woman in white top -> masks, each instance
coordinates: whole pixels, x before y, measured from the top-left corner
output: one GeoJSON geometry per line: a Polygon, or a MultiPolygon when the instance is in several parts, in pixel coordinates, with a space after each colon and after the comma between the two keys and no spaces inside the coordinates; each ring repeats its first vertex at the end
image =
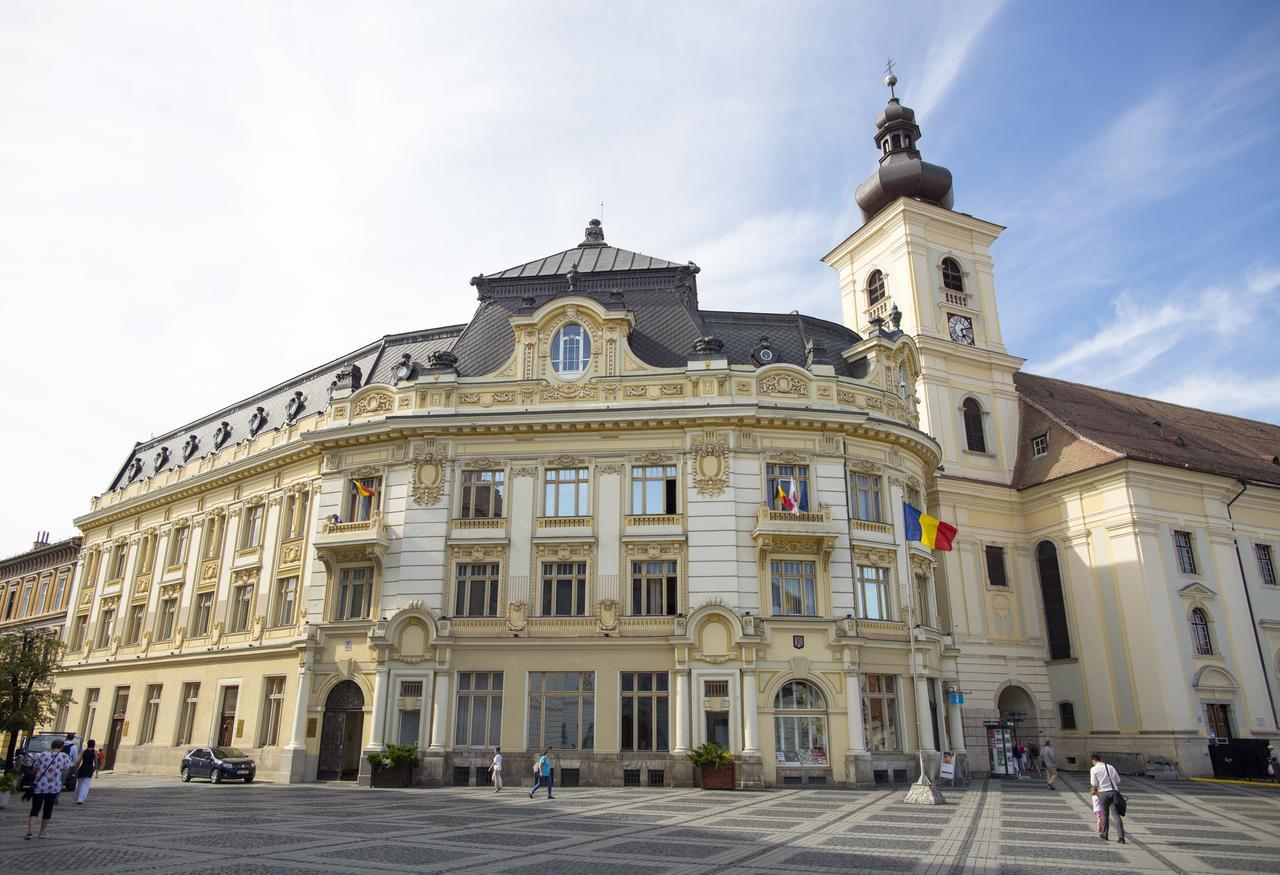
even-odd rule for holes
{"type": "MultiPolygon", "coordinates": [[[[1100,836],[1101,840],[1109,840],[1109,830],[1111,813],[1119,792],[1120,777],[1114,767],[1104,763],[1100,754],[1095,753],[1091,755],[1092,767],[1090,771],[1091,794],[1100,798],[1102,809],[1102,822],[1100,836]]],[[[1118,832],[1118,843],[1126,843],[1125,839],[1123,819],[1117,810],[1115,814],[1118,832]]]]}
{"type": "Polygon", "coordinates": [[[500,751],[500,747],[496,747],[492,763],[490,769],[491,781],[495,788],[495,793],[500,792],[503,787],[501,774],[502,764],[502,756],[500,751]]]}

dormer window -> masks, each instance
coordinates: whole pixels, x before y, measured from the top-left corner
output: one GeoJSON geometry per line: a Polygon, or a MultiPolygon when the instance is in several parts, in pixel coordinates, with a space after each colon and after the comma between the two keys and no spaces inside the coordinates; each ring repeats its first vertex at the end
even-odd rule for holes
{"type": "Polygon", "coordinates": [[[963,274],[959,265],[954,258],[943,258],[941,265],[941,270],[944,289],[959,292],[964,292],[964,287],[963,274]]]}
{"type": "Polygon", "coordinates": [[[874,270],[869,276],[867,282],[867,288],[868,306],[874,306],[885,298],[886,291],[884,277],[883,273],[879,270],[874,270]]]}
{"type": "Polygon", "coordinates": [[[591,346],[590,337],[584,326],[577,324],[569,324],[560,329],[553,337],[551,347],[551,364],[555,373],[562,378],[570,379],[578,377],[585,371],[591,355],[591,346]]]}

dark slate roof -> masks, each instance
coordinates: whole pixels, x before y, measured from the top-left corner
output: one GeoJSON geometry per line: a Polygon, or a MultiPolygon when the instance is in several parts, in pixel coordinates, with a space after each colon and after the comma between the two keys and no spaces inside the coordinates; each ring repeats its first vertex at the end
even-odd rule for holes
{"type": "Polygon", "coordinates": [[[1280,426],[1041,376],[1018,371],[1014,376],[1015,386],[1023,399],[1040,408],[1074,433],[1124,457],[1181,468],[1186,468],[1280,486],[1280,426]]]}
{"type": "Polygon", "coordinates": [[[675,263],[611,246],[597,247],[579,247],[563,251],[488,275],[492,279],[504,279],[563,275],[576,265],[579,272],[588,273],[680,267],[675,263]]]}

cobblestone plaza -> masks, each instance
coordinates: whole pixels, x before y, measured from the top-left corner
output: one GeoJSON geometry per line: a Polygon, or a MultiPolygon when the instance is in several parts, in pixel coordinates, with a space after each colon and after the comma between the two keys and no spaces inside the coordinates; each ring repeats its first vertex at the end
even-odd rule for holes
{"type": "Polygon", "coordinates": [[[77,872],[299,875],[310,872],[419,872],[607,873],[815,872],[1013,873],[1098,872],[1280,872],[1280,791],[1231,785],[1125,779],[1131,803],[1127,845],[1098,841],[1082,775],[1064,775],[1057,793],[1037,781],[992,780],[945,791],[947,805],[929,808],[905,805],[903,788],[854,791],[804,788],[731,793],[631,788],[563,789],[550,801],[514,786],[496,796],[486,789],[368,790],[333,785],[189,784],[153,777],[107,775],[96,783],[88,805],[79,809],[65,793],[47,840],[23,841],[26,807],[16,802],[0,815],[0,871],[34,873],[77,872]]]}

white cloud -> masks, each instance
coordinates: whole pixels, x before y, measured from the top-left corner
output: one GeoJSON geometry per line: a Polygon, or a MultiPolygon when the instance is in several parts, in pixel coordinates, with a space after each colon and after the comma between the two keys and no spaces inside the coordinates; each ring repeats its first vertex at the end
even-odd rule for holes
{"type": "Polygon", "coordinates": [[[938,5],[933,12],[933,36],[928,50],[924,53],[925,65],[919,79],[919,86],[911,89],[911,102],[919,119],[928,119],[936,106],[940,104],[962,73],[966,62],[988,26],[1005,4],[1006,0],[978,0],[971,2],[950,1],[938,5]]]}
{"type": "Polygon", "coordinates": [[[1213,375],[1199,374],[1188,376],[1179,381],[1158,387],[1148,392],[1151,397],[1191,407],[1230,413],[1243,416],[1264,414],[1275,409],[1276,400],[1280,395],[1280,376],[1253,376],[1233,373],[1213,367],[1213,375]]]}

